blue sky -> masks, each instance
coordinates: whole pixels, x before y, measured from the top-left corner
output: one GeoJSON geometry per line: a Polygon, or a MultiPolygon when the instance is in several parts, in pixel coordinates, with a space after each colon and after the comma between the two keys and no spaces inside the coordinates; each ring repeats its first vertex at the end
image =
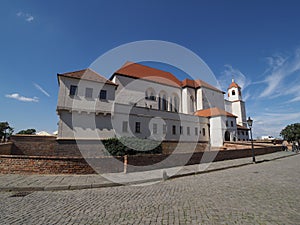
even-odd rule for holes
{"type": "Polygon", "coordinates": [[[58,86],[56,74],[86,68],[98,57],[107,51],[125,43],[142,40],[160,40],[174,42],[191,50],[200,56],[213,71],[225,91],[230,82],[233,74],[237,82],[242,86],[247,112],[254,120],[254,136],[269,135],[278,136],[281,129],[288,124],[300,121],[300,28],[299,1],[141,1],[32,1],[23,1],[2,1],[0,9],[0,74],[1,78],[0,87],[0,121],[7,121],[18,131],[22,129],[33,128],[50,132],[57,130],[58,118],[55,111],[57,102],[58,86]]]}

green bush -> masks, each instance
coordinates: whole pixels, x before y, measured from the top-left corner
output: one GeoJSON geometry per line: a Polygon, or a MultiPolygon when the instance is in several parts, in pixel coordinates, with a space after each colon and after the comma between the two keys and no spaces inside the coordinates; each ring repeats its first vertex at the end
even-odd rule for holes
{"type": "Polygon", "coordinates": [[[109,154],[115,156],[133,155],[140,154],[158,154],[162,153],[162,150],[161,143],[157,141],[145,139],[142,139],[134,137],[121,137],[120,139],[116,138],[112,138],[104,140],[102,140],[102,142],[109,154]]]}

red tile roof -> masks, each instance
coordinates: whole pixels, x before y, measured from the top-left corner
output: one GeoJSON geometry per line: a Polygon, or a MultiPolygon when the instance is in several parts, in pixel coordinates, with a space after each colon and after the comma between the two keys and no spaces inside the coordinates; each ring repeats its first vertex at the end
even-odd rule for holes
{"type": "Polygon", "coordinates": [[[205,87],[212,90],[224,93],[224,92],[205,82],[201,80],[195,80],[185,79],[182,81],[178,80],[172,73],[164,71],[136,63],[130,62],[126,62],[119,70],[114,73],[116,74],[123,75],[135,78],[150,80],[155,82],[177,87],[190,87],[194,88],[205,87]]]}
{"type": "Polygon", "coordinates": [[[144,79],[152,81],[163,84],[166,84],[171,86],[180,87],[181,83],[174,75],[169,72],[168,72],[153,68],[143,65],[137,63],[127,62],[118,70],[114,73],[117,74],[135,78],[144,79]]]}
{"type": "Polygon", "coordinates": [[[77,79],[81,79],[91,81],[102,83],[104,83],[117,86],[117,84],[116,84],[102,76],[96,72],[88,68],[89,69],[78,70],[80,71],[69,72],[61,74],[56,74],[59,76],[68,77],[77,79]]]}
{"type": "Polygon", "coordinates": [[[237,129],[240,130],[250,130],[250,129],[244,126],[237,125],[237,129]]]}
{"type": "Polygon", "coordinates": [[[194,113],[194,115],[204,117],[211,117],[220,116],[235,117],[235,118],[238,117],[222,109],[216,107],[214,108],[210,108],[202,110],[199,110],[194,113]]]}
{"type": "Polygon", "coordinates": [[[242,88],[236,83],[235,82],[233,79],[232,82],[229,87],[228,89],[232,88],[233,87],[238,88],[242,88]]]}
{"type": "Polygon", "coordinates": [[[207,83],[202,80],[196,79],[198,80],[192,80],[185,78],[187,79],[185,79],[181,82],[181,86],[184,87],[189,87],[196,88],[203,87],[219,92],[224,93],[226,93],[222,91],[211,85],[207,83]]]}

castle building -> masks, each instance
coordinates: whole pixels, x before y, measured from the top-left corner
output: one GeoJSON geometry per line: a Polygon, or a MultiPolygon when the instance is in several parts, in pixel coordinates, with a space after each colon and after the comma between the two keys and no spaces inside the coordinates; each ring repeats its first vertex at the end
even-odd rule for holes
{"type": "Polygon", "coordinates": [[[91,69],[86,69],[68,73],[58,74],[59,92],[57,110],[59,117],[58,139],[62,140],[77,139],[105,139],[113,137],[133,136],[137,137],[163,141],[207,142],[214,147],[222,147],[225,141],[249,141],[248,129],[246,125],[246,118],[245,103],[242,99],[241,87],[233,80],[227,91],[228,99],[224,99],[225,92],[201,80],[194,80],[188,79],[180,80],[171,73],[136,63],[127,62],[108,79],[103,77],[91,69]]]}

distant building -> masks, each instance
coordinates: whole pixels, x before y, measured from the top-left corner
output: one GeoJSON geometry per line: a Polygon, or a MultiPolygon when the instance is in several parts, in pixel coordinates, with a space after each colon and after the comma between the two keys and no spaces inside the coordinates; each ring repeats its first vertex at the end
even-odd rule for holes
{"type": "Polygon", "coordinates": [[[171,73],[135,63],[129,63],[125,64],[108,79],[101,76],[91,69],[87,69],[68,73],[58,74],[59,92],[57,110],[59,117],[58,139],[90,139],[97,138],[104,139],[112,137],[133,136],[158,140],[171,141],[198,142],[210,142],[211,146],[219,147],[224,145],[224,141],[249,141],[248,130],[245,126],[246,118],[245,103],[242,99],[241,88],[233,80],[227,91],[228,100],[224,100],[224,92],[213,86],[201,80],[195,80],[185,79],[180,81],[171,73]]]}

